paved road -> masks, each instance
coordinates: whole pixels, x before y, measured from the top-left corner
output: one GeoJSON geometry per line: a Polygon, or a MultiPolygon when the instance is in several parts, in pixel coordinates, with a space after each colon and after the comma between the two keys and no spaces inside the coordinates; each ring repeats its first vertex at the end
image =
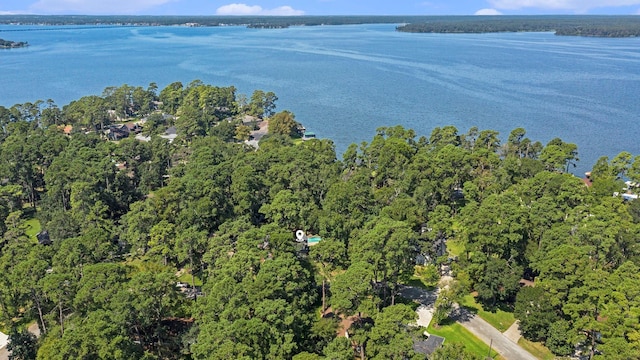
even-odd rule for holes
{"type": "MultiPolygon", "coordinates": [[[[9,356],[9,352],[8,352],[6,347],[8,339],[8,336],[0,332],[0,360],[8,360],[9,356]]],[[[40,331],[38,326],[37,323],[35,323],[28,327],[28,331],[35,335],[37,337],[41,336],[40,335],[40,331]]]]}
{"type": "MultiPolygon", "coordinates": [[[[488,345],[491,345],[493,350],[499,353],[507,360],[538,360],[531,354],[523,349],[510,339],[478,316],[462,308],[458,308],[454,313],[452,317],[464,327],[488,345]]],[[[437,292],[409,286],[403,286],[400,290],[400,295],[404,297],[417,301],[425,307],[431,310],[436,299],[437,292]]]]}
{"type": "Polygon", "coordinates": [[[455,312],[453,318],[459,323],[488,345],[491,344],[492,348],[507,360],[537,360],[537,358],[519,346],[502,333],[478,316],[469,312],[463,308],[458,308],[455,312]]]}

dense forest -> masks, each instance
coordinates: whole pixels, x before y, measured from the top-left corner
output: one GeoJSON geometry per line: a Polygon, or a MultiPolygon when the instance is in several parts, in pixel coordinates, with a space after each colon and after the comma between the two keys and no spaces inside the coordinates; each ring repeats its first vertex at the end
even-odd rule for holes
{"type": "MultiPolygon", "coordinates": [[[[379,128],[370,141],[351,145],[338,161],[331,139],[300,139],[301,126],[290,111],[276,112],[277,95],[259,89],[247,97],[232,87],[216,87],[196,80],[186,86],[176,81],[163,89],[124,85],[105,89],[102,95],[86,96],[60,107],[50,100],[0,107],[0,329],[11,335],[12,359],[426,359],[412,347],[424,329],[408,326],[416,321],[415,304],[399,295],[402,284],[429,277],[437,284],[442,266],[450,267],[454,280],[441,290],[435,305],[434,326],[445,326],[457,302],[470,293],[487,309],[505,309],[518,317],[523,335],[560,355],[579,353],[593,359],[627,359],[640,357],[640,202],[613,195],[640,182],[640,157],[624,152],[611,159],[601,157],[587,182],[567,172],[578,159],[577,146],[557,138],[544,145],[527,137],[524,128],[514,129],[503,142],[497,131],[472,128],[463,133],[451,126],[437,127],[426,137],[399,126],[379,128]],[[257,123],[268,120],[269,131],[256,148],[246,143],[257,123]],[[313,247],[295,240],[298,229],[323,239],[313,247]],[[136,136],[113,138],[123,126],[138,132],[136,136]],[[39,339],[25,329],[34,322],[40,329],[39,339]],[[446,243],[450,253],[437,252],[441,243],[446,243]],[[523,278],[533,285],[522,287],[523,278]]],[[[427,357],[432,360],[485,358],[450,340],[427,357]]]]}
{"type": "Polygon", "coordinates": [[[397,27],[397,31],[417,33],[484,33],[507,32],[553,32],[557,35],[574,36],[615,37],[633,37],[640,36],[640,20],[635,16],[484,16],[476,17],[444,17],[406,24],[397,27]]]}
{"type": "MultiPolygon", "coordinates": [[[[295,16],[100,16],[78,15],[4,15],[0,17],[0,24],[35,25],[49,25],[102,26],[172,26],[177,25],[202,26],[242,25],[251,28],[284,28],[292,26],[342,25],[365,24],[404,24],[397,27],[398,31],[418,33],[478,33],[501,32],[554,32],[558,35],[610,37],[634,37],[640,35],[640,19],[636,16],[582,16],[578,15],[568,16],[503,16],[295,16]]],[[[27,29],[6,29],[3,31],[23,31],[27,29]]]]}

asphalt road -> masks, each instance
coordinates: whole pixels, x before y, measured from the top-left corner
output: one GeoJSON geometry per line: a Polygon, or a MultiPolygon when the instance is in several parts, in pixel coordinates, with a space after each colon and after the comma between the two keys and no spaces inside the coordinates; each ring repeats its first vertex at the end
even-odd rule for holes
{"type": "MultiPolygon", "coordinates": [[[[488,345],[491,345],[493,350],[497,352],[507,360],[537,360],[537,358],[519,346],[502,333],[478,316],[462,308],[457,308],[452,317],[464,327],[488,345]]],[[[403,297],[415,300],[427,307],[431,308],[435,302],[436,296],[436,292],[415,287],[403,286],[399,292],[403,297]]]]}
{"type": "Polygon", "coordinates": [[[519,346],[518,345],[477,315],[473,314],[462,308],[458,308],[454,316],[457,322],[459,323],[488,345],[491,345],[494,350],[508,360],[537,360],[537,358],[519,346]]]}

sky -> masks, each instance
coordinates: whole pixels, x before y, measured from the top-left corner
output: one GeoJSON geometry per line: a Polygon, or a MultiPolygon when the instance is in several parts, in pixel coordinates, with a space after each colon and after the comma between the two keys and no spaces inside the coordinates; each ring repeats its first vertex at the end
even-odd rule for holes
{"type": "Polygon", "coordinates": [[[502,15],[565,14],[605,14],[640,15],[640,0],[234,0],[179,0],[0,0],[0,14],[37,14],[46,15],[69,14],[104,15],[502,15]]]}

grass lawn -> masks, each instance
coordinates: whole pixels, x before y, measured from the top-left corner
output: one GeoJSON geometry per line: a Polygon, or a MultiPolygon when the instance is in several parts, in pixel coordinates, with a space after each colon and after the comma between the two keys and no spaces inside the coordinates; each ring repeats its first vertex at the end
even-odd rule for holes
{"type": "Polygon", "coordinates": [[[435,290],[437,286],[440,279],[440,274],[436,265],[427,265],[423,266],[417,265],[414,268],[414,272],[410,279],[404,283],[407,285],[422,288],[430,291],[435,290]]]}
{"type": "Polygon", "coordinates": [[[41,225],[38,219],[34,218],[32,218],[26,221],[25,222],[25,232],[28,237],[35,241],[37,241],[37,239],[36,234],[40,232],[41,230],[41,225]]]}
{"type": "Polygon", "coordinates": [[[142,271],[159,272],[167,270],[174,269],[173,267],[163,265],[149,258],[145,257],[127,257],[122,263],[122,264],[130,266],[136,270],[133,271],[142,271]]]}
{"type": "Polygon", "coordinates": [[[556,358],[553,353],[541,343],[537,342],[532,342],[522,337],[518,342],[518,345],[533,355],[537,358],[543,360],[552,360],[556,358]]]}
{"type": "Polygon", "coordinates": [[[505,311],[501,309],[497,309],[493,312],[485,311],[481,304],[477,303],[473,295],[469,294],[462,299],[460,304],[479,316],[501,332],[505,331],[515,322],[515,318],[512,312],[505,311]]]}
{"type": "Polygon", "coordinates": [[[450,256],[455,257],[453,256],[463,257],[463,255],[465,255],[464,249],[464,245],[461,240],[455,239],[448,239],[446,243],[447,249],[450,256]]]}
{"type": "MultiPolygon", "coordinates": [[[[169,266],[165,266],[147,258],[142,258],[134,257],[126,260],[122,263],[130,266],[139,271],[162,271],[170,269],[174,269],[169,266]]],[[[190,269],[185,268],[181,270],[176,271],[177,281],[185,283],[191,285],[192,279],[190,269]]],[[[194,279],[195,286],[202,286],[203,282],[197,275],[194,279]]]]}
{"type": "MultiPolygon", "coordinates": [[[[487,345],[461,325],[448,319],[436,330],[431,324],[427,329],[427,333],[439,336],[446,338],[445,342],[458,343],[464,345],[468,351],[483,358],[489,354],[489,345],[487,345]]],[[[492,349],[491,352],[491,358],[496,359],[504,359],[492,349]]]]}
{"type": "MultiPolygon", "coordinates": [[[[178,279],[178,281],[191,285],[192,283],[192,278],[191,274],[190,269],[185,268],[181,273],[178,279]]],[[[203,281],[197,276],[195,276],[193,280],[195,286],[201,286],[203,285],[203,281]]]]}

